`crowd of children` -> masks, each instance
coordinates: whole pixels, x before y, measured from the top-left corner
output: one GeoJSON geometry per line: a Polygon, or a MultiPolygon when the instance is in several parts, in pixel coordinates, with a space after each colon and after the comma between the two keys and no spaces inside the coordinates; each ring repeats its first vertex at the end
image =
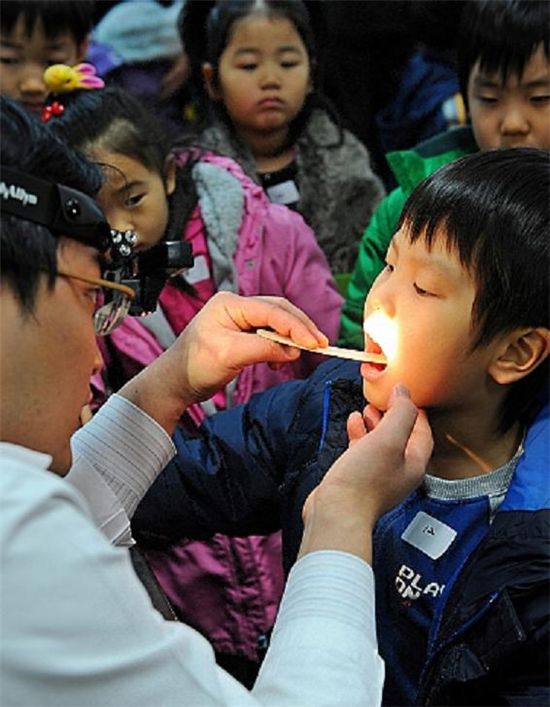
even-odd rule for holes
{"type": "MultiPolygon", "coordinates": [[[[385,155],[398,187],[385,196],[386,168],[372,161],[363,141],[346,128],[338,109],[320,91],[321,54],[306,4],[300,0],[188,0],[172,3],[172,37],[183,49],[169,61],[185,61],[190,73],[177,127],[171,102],[169,124],[158,114],[158,95],[149,104],[104,77],[105,84],[78,79],[94,69],[85,67],[70,86],[50,81],[49,65],[77,66],[110,49],[94,31],[97,18],[95,2],[29,1],[3,3],[1,19],[0,93],[24,106],[50,132],[100,166],[103,180],[97,199],[112,230],[134,234],[136,256],[167,240],[190,243],[194,265],[166,280],[155,310],[142,317],[128,317],[111,335],[98,339],[104,368],[91,379],[93,413],[138,372],[160,357],[216,292],[284,297],[303,310],[334,344],[386,355],[388,364],[337,364],[309,351],[284,367],[251,364],[208,400],[188,407],[173,436],[178,454],[145,497],[132,520],[137,542],[177,617],[202,632],[213,645],[218,662],[249,688],[253,685],[273,626],[286,577],[298,554],[303,504],[358,428],[350,414],[362,408],[367,431],[378,427],[395,384],[407,385],[415,404],[426,411],[436,444],[422,487],[379,520],[373,535],[379,646],[387,667],[383,704],[547,704],[548,694],[548,507],[550,502],[548,398],[549,310],[550,3],[540,0],[466,0],[455,5],[460,27],[445,70],[445,90],[459,86],[465,112],[458,124],[410,148],[385,155]]],[[[436,84],[422,87],[438,111],[443,109],[436,84]]],[[[403,139],[385,125],[390,145],[403,139]]],[[[404,83],[398,105],[409,105],[404,83]]]]}

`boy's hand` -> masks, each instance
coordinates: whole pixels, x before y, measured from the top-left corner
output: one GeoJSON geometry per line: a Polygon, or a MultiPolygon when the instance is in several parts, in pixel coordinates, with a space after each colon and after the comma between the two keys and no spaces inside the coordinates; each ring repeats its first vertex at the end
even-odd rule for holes
{"type": "Polygon", "coordinates": [[[148,367],[121,389],[120,393],[131,400],[159,422],[170,433],[188,405],[206,399],[226,385],[247,365],[260,362],[269,362],[274,365],[281,365],[298,358],[300,354],[298,349],[281,345],[253,334],[256,329],[268,327],[302,345],[313,347],[328,345],[327,338],[304,313],[286,300],[276,297],[242,297],[229,293],[219,293],[212,297],[180,335],[174,344],[148,367]]]}
{"type": "Polygon", "coordinates": [[[365,408],[362,415],[358,412],[351,413],[348,419],[347,428],[349,440],[351,445],[373,430],[383,417],[382,413],[376,407],[369,403],[365,408]]]}
{"type": "Polygon", "coordinates": [[[402,500],[421,482],[432,451],[433,443],[431,432],[425,413],[417,410],[405,389],[397,387],[394,391],[388,412],[383,417],[376,409],[365,410],[365,419],[358,413],[352,414],[348,422],[349,448],[333,465],[320,484],[307,498],[303,511],[305,530],[300,554],[321,549],[336,549],[350,552],[371,561],[371,532],[378,517],[402,500]]]}

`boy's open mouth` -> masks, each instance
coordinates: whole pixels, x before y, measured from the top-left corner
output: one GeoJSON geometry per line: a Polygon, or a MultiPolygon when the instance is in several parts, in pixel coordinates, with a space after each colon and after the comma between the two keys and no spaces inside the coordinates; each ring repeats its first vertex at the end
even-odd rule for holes
{"type": "MultiPolygon", "coordinates": [[[[385,353],[380,345],[375,341],[367,334],[365,334],[365,349],[367,353],[383,354],[384,356],[385,353]]],[[[375,368],[379,371],[385,370],[387,366],[387,363],[378,363],[370,362],[369,365],[375,368]]]]}

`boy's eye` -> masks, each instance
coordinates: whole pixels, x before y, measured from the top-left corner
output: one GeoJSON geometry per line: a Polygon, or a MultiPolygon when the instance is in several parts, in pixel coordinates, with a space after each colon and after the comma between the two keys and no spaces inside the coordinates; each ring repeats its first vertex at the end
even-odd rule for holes
{"type": "Polygon", "coordinates": [[[478,95],[477,98],[480,102],[485,104],[488,105],[496,104],[498,100],[498,98],[494,96],[484,95],[478,95]]]}
{"type": "Polygon", "coordinates": [[[245,71],[252,71],[256,69],[258,64],[254,63],[246,63],[245,64],[241,64],[238,68],[245,71]]]}
{"type": "Polygon", "coordinates": [[[19,62],[19,58],[14,56],[0,56],[0,63],[4,65],[15,65],[19,62]]]}
{"type": "Polygon", "coordinates": [[[414,284],[414,288],[417,294],[422,297],[431,297],[435,296],[433,293],[426,290],[415,283],[414,284]]]}
{"type": "Polygon", "coordinates": [[[145,193],[139,193],[141,194],[137,194],[126,197],[125,202],[125,206],[130,207],[134,207],[138,205],[142,200],[145,196],[145,193]]]}
{"type": "Polygon", "coordinates": [[[282,61],[281,63],[281,67],[284,68],[293,68],[299,65],[299,61],[292,61],[288,60],[286,61],[282,61]]]}
{"type": "Polygon", "coordinates": [[[537,104],[537,105],[546,104],[550,99],[550,95],[537,95],[530,98],[531,102],[537,104]]]}

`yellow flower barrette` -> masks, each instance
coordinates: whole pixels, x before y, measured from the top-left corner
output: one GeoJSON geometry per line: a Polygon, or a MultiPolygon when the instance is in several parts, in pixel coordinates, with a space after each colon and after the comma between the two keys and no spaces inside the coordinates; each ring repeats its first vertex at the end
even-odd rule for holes
{"type": "Polygon", "coordinates": [[[48,89],[51,93],[63,93],[70,92],[77,89],[95,89],[104,87],[104,82],[100,77],[96,76],[96,69],[92,64],[86,63],[81,63],[72,67],[64,64],[56,64],[49,67],[45,70],[43,77],[45,83],[48,89]]]}
{"type": "MultiPolygon", "coordinates": [[[[55,94],[59,94],[71,92],[75,90],[91,90],[105,87],[104,81],[96,75],[96,69],[92,64],[86,63],[81,63],[72,67],[64,64],[56,64],[51,66],[46,69],[43,75],[44,82],[49,92],[55,94]]],[[[55,115],[62,115],[64,111],[64,106],[59,101],[55,100],[50,104],[43,107],[41,114],[41,121],[46,122],[55,115]]]]}

